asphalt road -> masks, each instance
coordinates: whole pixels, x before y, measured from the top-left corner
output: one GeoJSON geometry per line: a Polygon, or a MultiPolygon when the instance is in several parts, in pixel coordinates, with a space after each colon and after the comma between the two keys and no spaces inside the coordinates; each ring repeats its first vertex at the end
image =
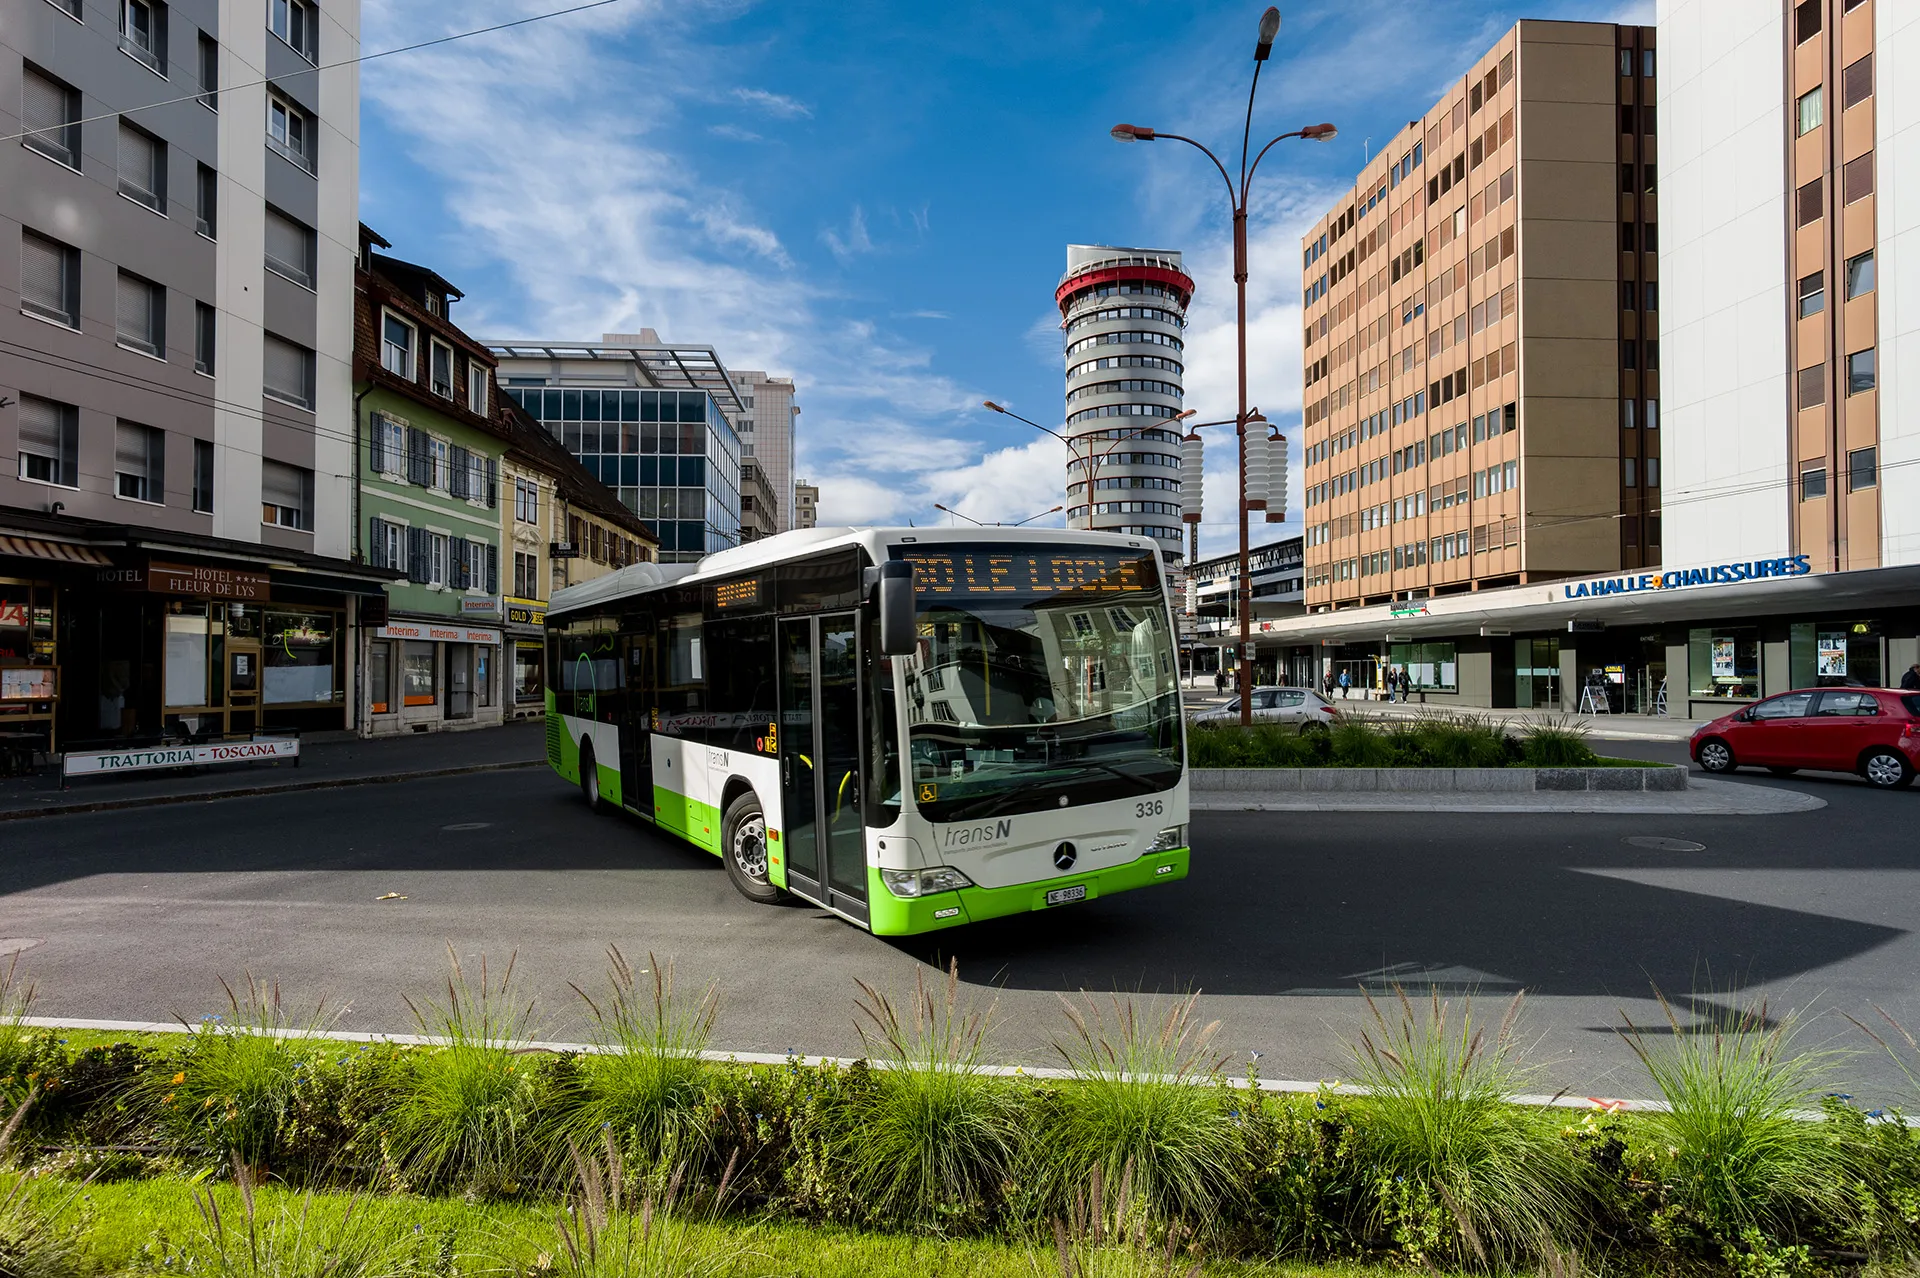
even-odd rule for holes
{"type": "MultiPolygon", "coordinates": [[[[603,980],[605,945],[676,960],[683,987],[717,983],[724,997],[717,1047],[857,1055],[856,978],[899,993],[952,958],[975,996],[997,1002],[997,1054],[1006,1061],[1053,1064],[1052,1040],[1068,1031],[1059,998],[1079,991],[1202,992],[1203,1013],[1222,1022],[1216,1047],[1267,1077],[1338,1077],[1351,1072],[1347,1045],[1368,1014],[1359,990],[1439,988],[1494,1021],[1513,992],[1528,991],[1522,1029],[1545,1090],[1641,1097],[1650,1091],[1616,1031],[1625,1017],[1666,1030],[1651,990],[1666,991],[1686,1026],[1711,1007],[1764,998],[1774,1018],[1804,1008],[1803,1043],[1871,1049],[1841,1013],[1870,1018],[1877,1004],[1920,1032],[1920,790],[1881,794],[1847,778],[1741,779],[1817,792],[1830,806],[1816,812],[1763,818],[1385,813],[1199,814],[1190,879],[1086,905],[897,943],[873,938],[809,907],[756,907],[735,894],[716,860],[625,818],[589,815],[573,788],[536,770],[28,821],[0,826],[0,955],[17,948],[46,1015],[147,1020],[224,1011],[219,977],[273,976],[293,1003],[327,998],[345,1029],[398,1032],[414,1028],[403,995],[429,998],[443,985],[449,944],[473,967],[484,953],[493,971],[517,954],[516,984],[535,1000],[546,1036],[577,1039],[587,1031],[572,982],[591,989],[603,980]],[[1631,845],[1647,836],[1705,845],[1698,852],[1631,845]]],[[[1899,1076],[1875,1048],[1848,1062],[1845,1091],[1888,1100],[1899,1076]]],[[[1679,745],[1617,742],[1608,753],[1678,761],[1679,745]]]]}

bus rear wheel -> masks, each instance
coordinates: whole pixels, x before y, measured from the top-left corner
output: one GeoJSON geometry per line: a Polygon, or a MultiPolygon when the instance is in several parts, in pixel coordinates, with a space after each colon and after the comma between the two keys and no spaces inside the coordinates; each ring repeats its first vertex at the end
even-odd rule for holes
{"type": "Polygon", "coordinates": [[[755,903],[770,904],[778,902],[784,893],[770,882],[770,856],[765,817],[760,802],[752,792],[737,796],[724,813],[722,854],[727,873],[737,890],[755,903]]]}

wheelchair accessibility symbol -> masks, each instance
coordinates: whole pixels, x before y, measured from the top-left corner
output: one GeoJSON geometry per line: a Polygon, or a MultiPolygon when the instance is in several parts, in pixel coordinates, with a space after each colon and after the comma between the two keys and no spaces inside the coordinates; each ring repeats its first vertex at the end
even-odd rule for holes
{"type": "Polygon", "coordinates": [[[923,783],[917,787],[917,800],[922,803],[930,803],[937,800],[937,785],[932,783],[923,783]]]}

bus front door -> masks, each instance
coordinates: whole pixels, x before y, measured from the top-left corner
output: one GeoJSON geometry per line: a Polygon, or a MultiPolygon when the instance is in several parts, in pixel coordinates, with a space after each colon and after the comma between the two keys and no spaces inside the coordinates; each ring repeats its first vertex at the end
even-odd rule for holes
{"type": "Polygon", "coordinates": [[[858,626],[855,613],[780,621],[782,789],[784,828],[781,833],[789,886],[799,894],[864,922],[868,916],[861,794],[858,626]]]}

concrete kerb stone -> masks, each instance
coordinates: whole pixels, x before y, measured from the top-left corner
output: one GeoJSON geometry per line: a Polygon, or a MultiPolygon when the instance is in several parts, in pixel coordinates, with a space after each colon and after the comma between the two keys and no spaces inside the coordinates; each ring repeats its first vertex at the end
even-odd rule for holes
{"type": "Polygon", "coordinates": [[[1688,789],[1688,773],[1683,767],[1641,767],[1533,769],[1523,768],[1328,768],[1306,769],[1273,768],[1191,769],[1190,784],[1193,791],[1261,791],[1277,793],[1448,792],[1477,793],[1682,791],[1688,789]]]}

